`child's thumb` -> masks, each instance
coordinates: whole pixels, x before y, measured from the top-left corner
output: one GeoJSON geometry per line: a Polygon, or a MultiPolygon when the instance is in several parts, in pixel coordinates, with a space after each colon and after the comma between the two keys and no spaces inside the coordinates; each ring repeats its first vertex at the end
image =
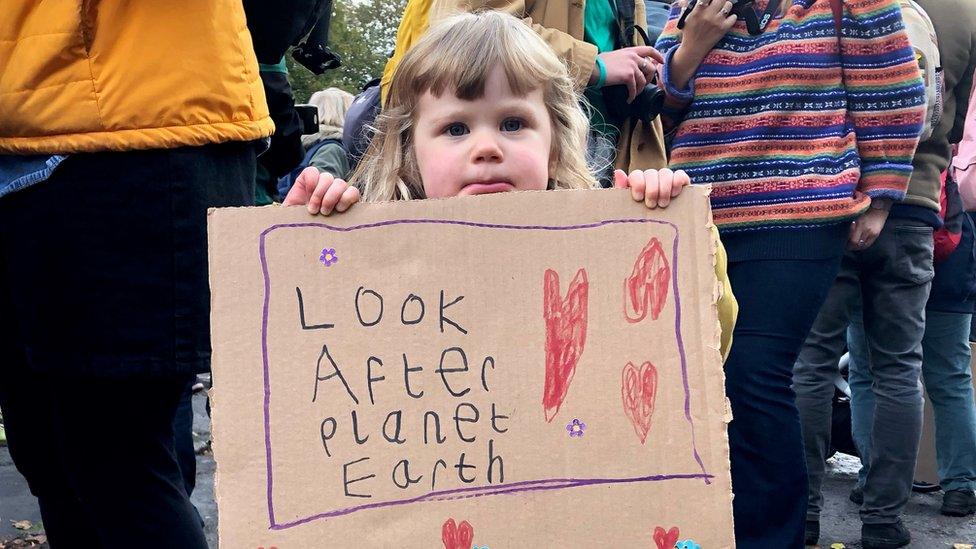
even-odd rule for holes
{"type": "Polygon", "coordinates": [[[313,166],[309,166],[300,173],[291,189],[290,189],[282,203],[286,206],[293,205],[303,205],[308,203],[309,199],[317,184],[319,177],[319,170],[313,166]]]}

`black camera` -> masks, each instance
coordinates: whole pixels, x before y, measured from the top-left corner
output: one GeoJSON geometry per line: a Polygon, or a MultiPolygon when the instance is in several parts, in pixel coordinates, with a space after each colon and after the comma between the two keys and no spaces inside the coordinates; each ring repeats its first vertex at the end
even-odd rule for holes
{"type": "MultiPolygon", "coordinates": [[[[632,102],[627,102],[629,94],[627,87],[623,85],[608,86],[602,89],[602,94],[606,104],[607,115],[616,120],[637,119],[647,125],[660,114],[665,98],[665,92],[658,86],[656,73],[638,94],[632,102]]],[[[641,35],[644,45],[653,45],[645,30],[639,26],[631,25],[627,28],[641,35]]],[[[632,33],[628,36],[621,28],[621,40],[633,45],[633,37],[632,33]]]]}
{"type": "MultiPolygon", "coordinates": [[[[754,6],[755,0],[729,0],[732,4],[732,8],[728,14],[745,20],[747,29],[750,35],[758,35],[763,33],[777,10],[779,6],[775,1],[771,0],[765,12],[760,20],[755,11],[754,6]]],[[[683,29],[687,18],[699,0],[690,0],[680,17],[677,23],[677,29],[683,29]]],[[[724,3],[724,0],[711,0],[711,1],[724,3]]]]}
{"type": "Polygon", "coordinates": [[[646,125],[660,114],[665,98],[665,92],[659,87],[655,76],[637,95],[631,103],[627,103],[628,95],[628,89],[625,85],[606,86],[602,91],[606,104],[607,111],[611,118],[618,120],[622,120],[631,118],[641,120],[646,125]]]}
{"type": "Polygon", "coordinates": [[[319,129],[318,108],[314,105],[300,104],[295,104],[295,110],[301,123],[303,136],[317,133],[319,129]]]}

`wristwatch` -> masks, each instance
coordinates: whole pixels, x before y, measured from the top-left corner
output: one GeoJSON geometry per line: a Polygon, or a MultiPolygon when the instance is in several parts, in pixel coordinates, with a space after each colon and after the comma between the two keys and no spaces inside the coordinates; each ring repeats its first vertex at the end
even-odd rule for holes
{"type": "Polygon", "coordinates": [[[871,209],[879,210],[889,212],[892,206],[893,202],[891,199],[885,198],[880,198],[876,199],[872,199],[870,206],[871,209]]]}

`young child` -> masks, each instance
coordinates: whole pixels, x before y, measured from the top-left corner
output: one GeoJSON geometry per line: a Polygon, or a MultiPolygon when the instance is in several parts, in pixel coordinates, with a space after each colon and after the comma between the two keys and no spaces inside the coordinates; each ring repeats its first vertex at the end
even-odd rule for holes
{"type": "MultiPolygon", "coordinates": [[[[597,187],[584,159],[587,120],[567,70],[543,40],[519,20],[501,12],[488,11],[477,14],[457,14],[428,31],[398,66],[384,111],[377,119],[377,131],[370,148],[349,183],[308,167],[284,200],[285,205],[306,204],[310,213],[343,212],[360,200],[360,187],[367,201],[404,200],[519,190],[578,189],[597,187]]],[[[666,207],[690,180],[684,172],[666,170],[615,171],[615,186],[631,188],[633,198],[653,207],[666,207]]]]}
{"type": "MultiPolygon", "coordinates": [[[[521,21],[498,10],[453,16],[432,28],[406,55],[396,69],[384,109],[377,119],[377,132],[351,180],[351,184],[310,167],[303,171],[284,201],[284,205],[306,205],[309,213],[343,212],[360,200],[360,187],[367,201],[403,200],[523,190],[598,188],[597,183],[585,162],[585,143],[588,122],[567,69],[542,39],[521,21]]],[[[634,201],[643,201],[649,208],[666,207],[690,181],[684,171],[652,170],[614,173],[615,187],[630,188],[634,201]]],[[[724,250],[719,246],[715,270],[724,287],[719,300],[723,355],[728,350],[737,309],[724,272],[724,250]]]]}

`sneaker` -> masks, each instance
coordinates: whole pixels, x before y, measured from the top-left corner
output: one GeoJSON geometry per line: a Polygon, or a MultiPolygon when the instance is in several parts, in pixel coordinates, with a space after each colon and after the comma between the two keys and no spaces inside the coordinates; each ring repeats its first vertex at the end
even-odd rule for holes
{"type": "Polygon", "coordinates": [[[863,505],[864,499],[863,489],[857,485],[856,487],[852,489],[849,495],[849,500],[857,505],[863,505]]]}
{"type": "Polygon", "coordinates": [[[818,544],[820,536],[820,524],[818,520],[811,520],[807,519],[805,523],[804,540],[804,544],[807,546],[815,546],[818,544]]]}
{"type": "Polygon", "coordinates": [[[862,545],[863,549],[895,549],[906,546],[910,543],[911,539],[910,533],[900,520],[898,522],[887,524],[863,524],[861,531],[862,545]]]}
{"type": "Polygon", "coordinates": [[[962,517],[974,514],[976,511],[976,496],[972,490],[951,490],[946,492],[943,497],[943,502],[940,510],[941,514],[948,516],[962,517]]]}

